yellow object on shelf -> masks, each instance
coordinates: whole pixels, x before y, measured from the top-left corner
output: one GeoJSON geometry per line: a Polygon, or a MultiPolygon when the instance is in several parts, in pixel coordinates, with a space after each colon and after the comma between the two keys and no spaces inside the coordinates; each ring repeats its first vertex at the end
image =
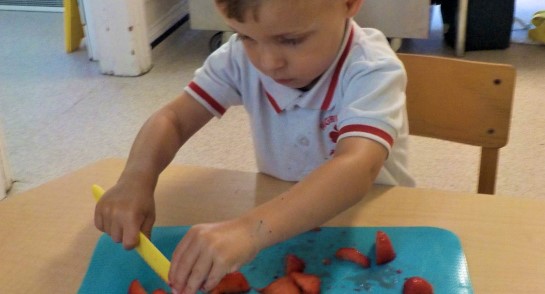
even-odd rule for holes
{"type": "Polygon", "coordinates": [[[534,41],[540,42],[545,44],[545,11],[539,11],[534,14],[534,15],[532,19],[532,24],[536,27],[533,29],[529,30],[528,34],[529,38],[533,40],[534,41]]]}
{"type": "Polygon", "coordinates": [[[75,52],[79,47],[80,43],[84,36],[83,27],[80,16],[77,0],[64,0],[64,20],[65,42],[65,49],[67,53],[75,52]]]}
{"type": "MultiPolygon", "coordinates": [[[[164,281],[168,283],[168,274],[170,267],[170,262],[146,236],[141,232],[139,234],[139,244],[135,248],[139,254],[145,261],[164,281]]],[[[97,203],[104,193],[104,191],[101,187],[97,185],[93,185],[92,188],[93,195],[97,203]]]]}

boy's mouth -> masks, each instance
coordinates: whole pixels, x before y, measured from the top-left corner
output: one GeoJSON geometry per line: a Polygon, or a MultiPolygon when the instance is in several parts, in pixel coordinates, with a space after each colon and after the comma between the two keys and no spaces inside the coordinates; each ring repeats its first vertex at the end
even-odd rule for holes
{"type": "Polygon", "coordinates": [[[275,81],[276,82],[280,84],[287,85],[293,82],[295,80],[293,79],[274,79],[275,81]]]}

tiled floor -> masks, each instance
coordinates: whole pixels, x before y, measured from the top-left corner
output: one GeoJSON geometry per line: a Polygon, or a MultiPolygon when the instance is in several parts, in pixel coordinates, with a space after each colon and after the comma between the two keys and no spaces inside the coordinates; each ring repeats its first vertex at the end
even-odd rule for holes
{"type": "MultiPolygon", "coordinates": [[[[3,126],[12,170],[16,181],[11,195],[30,188],[105,157],[126,157],[136,132],[152,111],[176,96],[208,54],[207,45],[212,32],[192,31],[185,25],[153,50],[154,67],[148,74],[133,79],[100,75],[97,63],[89,62],[84,49],[68,55],[64,51],[62,13],[0,12],[0,119],[3,126]]],[[[497,193],[544,197],[545,183],[542,179],[545,169],[545,118],[542,114],[545,107],[545,46],[514,44],[507,50],[477,51],[468,52],[464,58],[478,60],[514,64],[518,71],[517,86],[510,143],[502,150],[497,187],[497,193]]],[[[174,162],[252,171],[256,170],[246,113],[240,108],[233,108],[220,120],[214,120],[184,146],[174,162]]],[[[420,186],[467,191],[475,191],[477,150],[414,137],[410,157],[412,170],[420,186]]],[[[453,49],[443,45],[436,13],[430,40],[405,40],[401,51],[453,56],[453,49]]],[[[516,16],[527,18],[530,13],[545,8],[536,6],[536,0],[518,0],[516,16]]]]}

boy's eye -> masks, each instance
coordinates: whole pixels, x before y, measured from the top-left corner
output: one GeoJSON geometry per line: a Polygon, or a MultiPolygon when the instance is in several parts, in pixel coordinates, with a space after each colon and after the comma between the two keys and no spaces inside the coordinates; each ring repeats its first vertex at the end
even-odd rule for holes
{"type": "Polygon", "coordinates": [[[291,45],[294,46],[300,44],[303,40],[303,38],[282,38],[281,40],[280,38],[280,43],[287,45],[291,45]]]}
{"type": "Polygon", "coordinates": [[[243,41],[252,40],[251,38],[245,35],[237,34],[237,40],[243,41]]]}

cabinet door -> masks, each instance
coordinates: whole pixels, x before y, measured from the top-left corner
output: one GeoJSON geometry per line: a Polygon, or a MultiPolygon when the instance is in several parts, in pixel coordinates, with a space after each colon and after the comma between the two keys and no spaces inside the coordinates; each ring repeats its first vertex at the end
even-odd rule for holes
{"type": "Polygon", "coordinates": [[[355,19],[360,26],[377,28],[384,33],[387,37],[396,38],[428,38],[430,23],[430,0],[365,0],[360,12],[356,15],[355,19]]]}

